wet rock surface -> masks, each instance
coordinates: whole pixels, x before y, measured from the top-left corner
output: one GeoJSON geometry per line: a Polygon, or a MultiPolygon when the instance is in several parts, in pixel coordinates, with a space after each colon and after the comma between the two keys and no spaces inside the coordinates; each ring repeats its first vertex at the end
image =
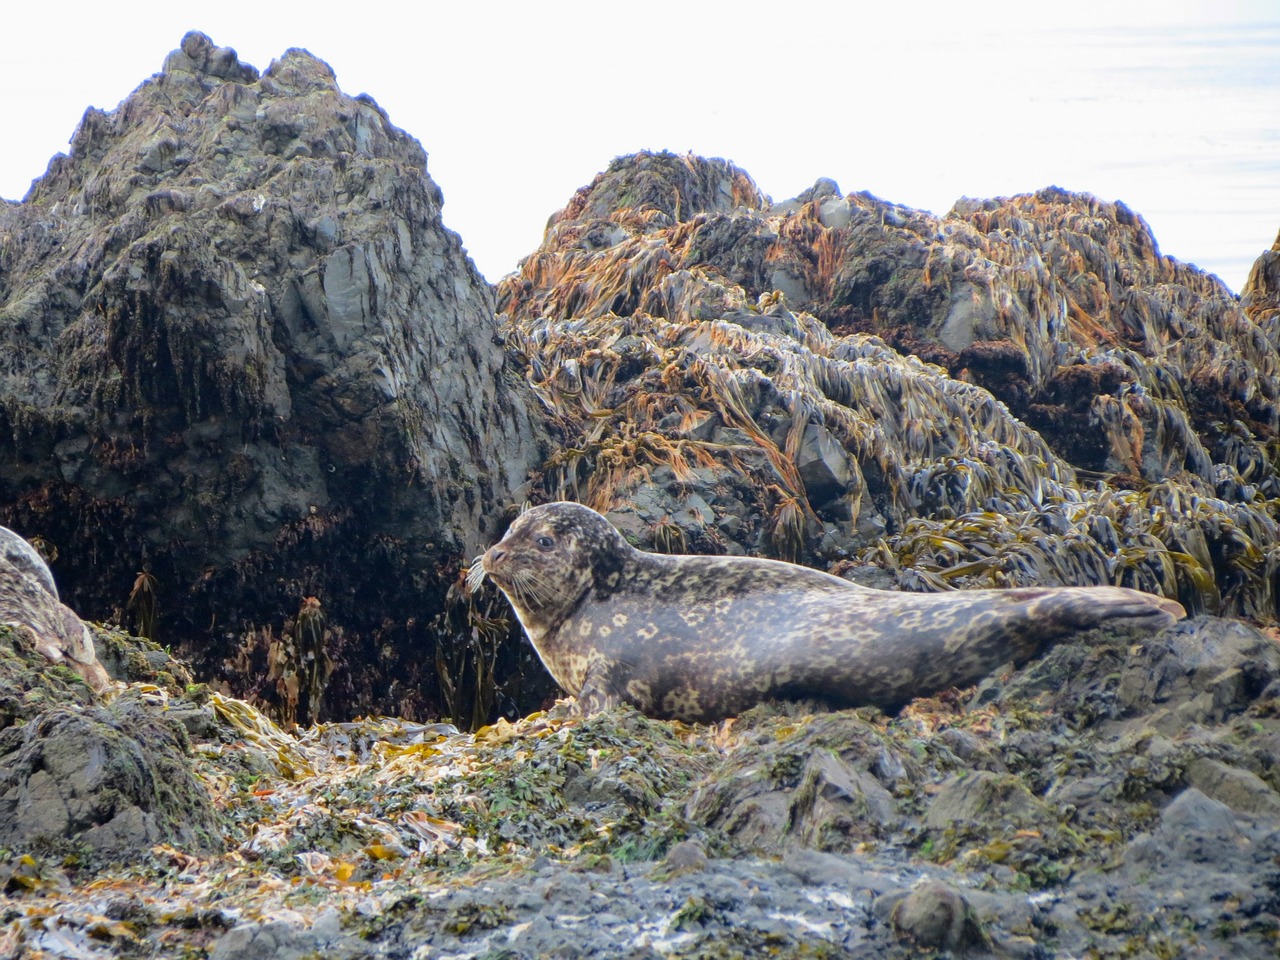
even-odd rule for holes
{"type": "Polygon", "coordinates": [[[161,709],[172,692],[179,696],[191,674],[154,644],[83,622],[57,599],[58,591],[44,562],[21,538],[0,527],[6,556],[0,559],[0,611],[8,622],[0,626],[0,848],[17,859],[17,882],[11,864],[5,886],[40,879],[31,856],[62,857],[84,869],[128,861],[154,844],[169,843],[195,851],[221,851],[221,832],[208,792],[192,771],[190,746],[180,710],[161,709]]]}

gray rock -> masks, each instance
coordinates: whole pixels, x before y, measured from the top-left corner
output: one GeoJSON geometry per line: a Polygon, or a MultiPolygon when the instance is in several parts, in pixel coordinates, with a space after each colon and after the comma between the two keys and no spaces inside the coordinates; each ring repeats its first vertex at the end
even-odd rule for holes
{"type": "Polygon", "coordinates": [[[258,79],[258,72],[253,67],[240,63],[234,49],[215,46],[208,37],[193,30],[183,37],[180,48],[172,52],[165,60],[164,73],[184,71],[195,74],[205,74],[228,80],[249,83],[258,79]]]}
{"type": "Polygon", "coordinates": [[[894,797],[868,768],[870,764],[881,766],[878,747],[844,739],[866,733],[865,726],[846,722],[817,723],[805,729],[805,735],[734,759],[712,782],[704,785],[689,801],[688,812],[691,819],[727,832],[746,849],[775,852],[799,845],[825,850],[849,849],[860,841],[886,836],[902,824],[903,816],[894,797]],[[844,740],[845,750],[833,750],[829,742],[844,740]]]}
{"type": "Polygon", "coordinates": [[[669,851],[660,868],[667,876],[678,876],[705,871],[710,863],[705,850],[699,842],[686,840],[675,844],[669,851]]]}
{"type": "Polygon", "coordinates": [[[244,923],[234,927],[216,941],[210,955],[213,960],[304,960],[319,956],[336,960],[369,956],[367,948],[358,938],[343,934],[339,927],[339,918],[336,912],[330,911],[323,915],[309,928],[300,923],[283,920],[244,923]]]}
{"type": "Polygon", "coordinates": [[[181,728],[149,713],[140,702],[126,695],[108,707],[85,710],[54,709],[0,735],[0,846],[23,852],[65,848],[69,842],[84,843],[102,860],[125,860],[161,841],[202,852],[221,848],[221,838],[209,795],[190,772],[186,739],[181,728]]]}
{"type": "Polygon", "coordinates": [[[911,941],[916,947],[957,950],[986,945],[987,938],[969,902],[958,890],[944,883],[933,881],[921,884],[893,904],[889,919],[898,936],[911,941]]]}
{"type": "Polygon", "coordinates": [[[1241,834],[1230,807],[1209,797],[1193,786],[1183,791],[1162,811],[1158,827],[1153,834],[1137,837],[1130,846],[1130,856],[1139,862],[1164,863],[1183,860],[1199,863],[1219,863],[1234,856],[1241,834]]]}
{"type": "Polygon", "coordinates": [[[930,804],[923,822],[926,828],[937,831],[945,830],[958,821],[1006,822],[1018,827],[1033,827],[1044,823],[1052,817],[1045,804],[1033,796],[1022,781],[1014,775],[979,770],[961,775],[953,775],[945,780],[930,804]]]}
{"type": "Polygon", "coordinates": [[[1201,758],[1190,763],[1186,770],[1187,782],[1210,798],[1225,804],[1235,811],[1280,821],[1280,795],[1256,774],[1210,758],[1201,758]]]}
{"type": "MultiPolygon", "coordinates": [[[[0,481],[8,492],[0,520],[60,544],[62,593],[84,616],[104,620],[125,603],[134,573],[145,564],[158,578],[160,638],[182,637],[211,664],[228,655],[244,624],[273,627],[309,593],[322,596],[331,623],[341,625],[351,662],[377,663],[392,651],[387,676],[365,686],[387,691],[379,712],[398,710],[435,684],[434,657],[421,644],[450,637],[425,626],[442,613],[457,565],[500,535],[504,509],[523,500],[545,438],[522,380],[506,367],[490,288],[441,219],[442,194],[426,173],[426,153],[370,100],[343,95],[329,67],[302,49],[289,50],[263,74],[194,32],[153,76],[111,113],[89,110],[73,138],[71,155],[55,159],[23,203],[0,207],[0,311],[7,340],[0,354],[0,421],[15,441],[0,451],[0,481]],[[391,634],[385,620],[388,610],[407,611],[391,634]]],[[[357,711],[355,687],[339,693],[357,711]]]]}
{"type": "Polygon", "coordinates": [[[60,599],[54,579],[45,561],[26,539],[8,528],[0,527],[0,561],[6,562],[21,574],[32,578],[56,599],[60,599]]]}
{"type": "Polygon", "coordinates": [[[70,608],[60,602],[48,568],[27,542],[6,528],[0,528],[0,623],[12,624],[29,630],[36,650],[52,664],[63,665],[76,672],[96,695],[110,687],[110,678],[98,660],[92,636],[88,628],[70,608]]]}
{"type": "Polygon", "coordinates": [[[824,427],[811,423],[805,427],[799,448],[795,456],[795,465],[803,481],[811,503],[820,508],[838,498],[847,496],[856,497],[860,495],[862,486],[861,477],[856,464],[836,439],[824,427]]]}
{"type": "Polygon", "coordinates": [[[1129,657],[1116,694],[1118,704],[1128,713],[1151,713],[1148,723],[1167,734],[1179,733],[1192,723],[1218,722],[1245,709],[1280,675],[1280,647],[1254,628],[1237,621],[1208,617],[1184,621],[1143,642],[1129,657]]]}

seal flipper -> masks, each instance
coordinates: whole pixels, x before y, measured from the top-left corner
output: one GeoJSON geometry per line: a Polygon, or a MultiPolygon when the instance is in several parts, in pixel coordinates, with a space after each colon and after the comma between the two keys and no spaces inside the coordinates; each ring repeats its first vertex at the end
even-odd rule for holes
{"type": "Polygon", "coordinates": [[[583,716],[590,716],[618,705],[622,701],[616,691],[610,689],[603,675],[605,671],[592,668],[588,673],[577,696],[577,702],[583,716]]]}
{"type": "MultiPolygon", "coordinates": [[[[1062,633],[1108,627],[1153,633],[1187,617],[1186,611],[1179,602],[1159,596],[1122,587],[1099,586],[1043,589],[1038,596],[1032,596],[1029,606],[1033,614],[1041,613],[1040,619],[1058,623],[1062,633]]],[[[1024,591],[1009,591],[1015,594],[1024,591]]]]}
{"type": "Polygon", "coordinates": [[[652,706],[647,684],[640,684],[638,689],[635,681],[624,682],[631,674],[632,665],[622,661],[597,660],[588,669],[581,688],[577,695],[577,700],[583,716],[589,716],[624,703],[630,703],[642,712],[648,713],[652,706]]]}

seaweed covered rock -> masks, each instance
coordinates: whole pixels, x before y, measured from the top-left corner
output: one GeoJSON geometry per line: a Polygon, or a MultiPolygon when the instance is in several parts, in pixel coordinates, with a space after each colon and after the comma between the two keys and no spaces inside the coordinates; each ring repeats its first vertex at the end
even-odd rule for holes
{"type": "Polygon", "coordinates": [[[213,790],[231,849],[226,855],[156,846],[121,873],[82,874],[40,887],[47,857],[13,867],[13,890],[40,890],[40,911],[10,911],[0,935],[28,947],[39,945],[44,923],[97,939],[127,936],[130,956],[170,956],[178,948],[221,956],[579,955],[908,957],[923,949],[1006,957],[1230,956],[1272,958],[1280,928],[1275,869],[1280,850],[1280,740],[1280,648],[1271,636],[1229,621],[1201,618],[1140,641],[1099,631],[1057,648],[1028,667],[992,677],[975,691],[947,691],[888,717],[871,710],[813,713],[803,704],[762,705],[730,722],[702,727],[650,720],[625,707],[583,718],[562,707],[467,734],[452,727],[380,718],[320,725],[295,740],[246,704],[210,697],[224,724],[196,741],[196,767],[213,790]],[[1227,687],[1236,695],[1193,717],[1182,708],[1227,687]],[[1250,660],[1256,674],[1240,685],[1221,681],[1250,660]],[[1151,696],[1132,696],[1152,675],[1166,678],[1151,696]]]}
{"type": "MultiPolygon", "coordinates": [[[[458,562],[495,536],[504,506],[514,501],[537,459],[540,431],[497,343],[491,291],[441,220],[442,194],[425,172],[426,154],[369,98],[343,95],[329,66],[302,50],[289,50],[262,74],[194,32],[114,111],[87,110],[67,155],[55,157],[23,202],[0,209],[0,313],[6,344],[0,364],[0,431],[12,440],[0,455],[0,517],[60,548],[59,576],[70,602],[85,615],[104,619],[127,602],[139,629],[181,639],[207,674],[227,658],[237,690],[254,681],[232,655],[256,629],[275,631],[308,595],[325,603],[339,665],[362,661],[366,673],[342,671],[329,692],[349,707],[413,714],[441,704],[428,625],[441,616],[458,562]]],[[[451,676],[452,687],[472,689],[471,677],[451,676]]]]}
{"type": "Polygon", "coordinates": [[[132,858],[159,842],[197,851],[213,851],[221,847],[221,833],[209,793],[194,775],[186,724],[209,731],[211,718],[184,698],[191,678],[185,667],[150,642],[84,623],[56,599],[56,590],[40,557],[17,550],[11,541],[7,550],[19,563],[0,558],[0,608],[11,622],[0,625],[0,848],[17,856],[66,856],[85,864],[132,858]],[[146,686],[128,687],[117,681],[141,681],[146,686]],[[31,589],[15,591],[15,581],[31,589]]]}
{"type": "Polygon", "coordinates": [[[136,696],[128,695],[108,706],[86,709],[56,708],[0,733],[0,846],[19,853],[52,853],[86,847],[100,860],[120,860],[134,857],[158,842],[205,852],[221,848],[221,835],[208,793],[191,772],[186,736],[181,727],[149,710],[136,696]]]}
{"type": "Polygon", "coordinates": [[[38,650],[32,632],[7,624],[0,624],[0,730],[28,720],[49,708],[74,704],[88,707],[99,702],[99,698],[80,675],[63,664],[52,663],[38,650]]]}
{"type": "Polygon", "coordinates": [[[1262,330],[1273,345],[1280,346],[1280,235],[1269,250],[1263,252],[1253,266],[1241,294],[1241,306],[1250,320],[1262,330]]]}
{"type": "MultiPolygon", "coordinates": [[[[1217,280],[1160,254],[1145,223],[1125,207],[1052,188],[1009,200],[964,201],[942,218],[820,183],[794,201],[772,205],[738,168],[719,160],[646,153],[617,159],[552,220],[541,247],[499,286],[499,305],[560,443],[543,470],[546,496],[581,499],[606,513],[639,543],[694,552],[749,552],[829,564],[854,557],[883,565],[904,588],[1114,583],[1175,597],[1191,610],[1276,618],[1280,531],[1269,504],[1280,490],[1274,455],[1280,423],[1280,353],[1261,328],[1217,280]]],[[[1258,279],[1255,314],[1266,301],[1258,279]]]]}

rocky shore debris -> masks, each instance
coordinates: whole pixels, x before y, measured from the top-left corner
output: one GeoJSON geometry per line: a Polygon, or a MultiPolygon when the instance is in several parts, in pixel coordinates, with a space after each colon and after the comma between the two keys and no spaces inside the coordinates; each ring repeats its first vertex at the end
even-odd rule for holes
{"type": "Polygon", "coordinates": [[[1099,632],[969,691],[916,701],[895,718],[870,710],[812,713],[802,704],[765,704],[730,722],[707,726],[649,720],[624,707],[583,719],[568,706],[475,731],[383,718],[323,725],[289,736],[247,704],[169,682],[130,682],[113,715],[56,708],[0,737],[25,743],[7,762],[65,748],[42,733],[80,723],[78,740],[95,749],[105,724],[179,725],[192,745],[188,759],[211,803],[216,835],[187,798],[188,821],[157,842],[164,818],[127,814],[78,835],[81,854],[6,835],[4,945],[49,950],[56,930],[95,957],[126,946],[131,957],[169,956],[178,947],[211,955],[394,957],[419,951],[469,957],[614,956],[870,957],[927,955],[1020,957],[1271,956],[1280,933],[1280,805],[1273,743],[1280,734],[1280,650],[1274,638],[1236,622],[1198,617],[1146,642],[1099,632]],[[1152,675],[1170,678],[1160,694],[1135,696],[1152,675]],[[1246,662],[1255,672],[1240,683],[1226,679],[1246,662]]]}

